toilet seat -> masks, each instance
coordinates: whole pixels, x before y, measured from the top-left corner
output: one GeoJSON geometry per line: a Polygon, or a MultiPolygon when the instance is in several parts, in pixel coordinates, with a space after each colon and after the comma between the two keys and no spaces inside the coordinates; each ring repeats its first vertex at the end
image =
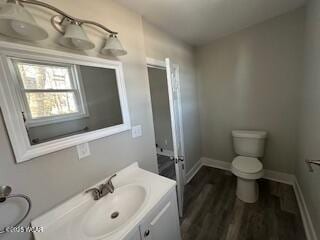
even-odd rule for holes
{"type": "Polygon", "coordinates": [[[262,177],[263,175],[263,166],[261,162],[256,158],[240,156],[237,156],[232,162],[232,172],[237,176],[246,179],[258,179],[262,177]]]}
{"type": "Polygon", "coordinates": [[[261,162],[256,158],[250,157],[238,156],[233,160],[232,164],[235,168],[242,172],[249,173],[255,173],[261,171],[263,168],[263,166],[261,162]]]}

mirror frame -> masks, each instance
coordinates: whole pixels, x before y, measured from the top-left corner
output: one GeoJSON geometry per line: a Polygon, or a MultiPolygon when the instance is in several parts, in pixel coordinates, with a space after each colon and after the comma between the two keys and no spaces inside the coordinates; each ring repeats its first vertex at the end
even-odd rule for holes
{"type": "Polygon", "coordinates": [[[0,41],[0,105],[15,157],[17,164],[43,155],[71,147],[132,129],[131,128],[130,119],[122,63],[118,61],[109,60],[101,58],[88,56],[48,49],[19,44],[0,41]],[[8,57],[14,57],[31,59],[64,63],[69,63],[74,64],[112,69],[116,70],[117,83],[123,123],[118,125],[96,130],[46,142],[35,145],[31,145],[24,123],[15,87],[13,83],[8,61],[8,57]]]}

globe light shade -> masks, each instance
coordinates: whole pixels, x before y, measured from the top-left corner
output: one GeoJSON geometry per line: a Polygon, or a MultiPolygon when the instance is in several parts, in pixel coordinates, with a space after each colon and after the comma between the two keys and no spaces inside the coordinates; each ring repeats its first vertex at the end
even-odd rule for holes
{"type": "Polygon", "coordinates": [[[66,25],[66,27],[64,35],[58,40],[60,45],[70,48],[81,50],[87,50],[91,49],[95,47],[94,43],[91,42],[82,28],[79,24],[73,23],[69,23],[71,24],[66,25]]]}
{"type": "Polygon", "coordinates": [[[48,33],[43,28],[38,25],[32,16],[24,7],[12,2],[8,2],[0,5],[0,33],[7,36],[20,39],[32,41],[42,40],[48,38],[48,33]]]}
{"type": "Polygon", "coordinates": [[[106,41],[105,46],[102,48],[101,53],[105,55],[111,55],[118,56],[122,56],[127,54],[127,52],[123,47],[121,43],[117,37],[116,35],[110,35],[110,36],[106,41]]]}

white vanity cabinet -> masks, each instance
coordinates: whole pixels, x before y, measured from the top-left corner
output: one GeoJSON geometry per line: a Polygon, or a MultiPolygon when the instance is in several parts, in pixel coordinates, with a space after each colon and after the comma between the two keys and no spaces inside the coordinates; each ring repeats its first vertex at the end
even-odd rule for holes
{"type": "Polygon", "coordinates": [[[181,240],[180,228],[177,203],[175,188],[172,189],[142,221],[140,227],[141,240],[181,240]]]}
{"type": "Polygon", "coordinates": [[[127,236],[124,240],[181,240],[178,212],[177,202],[175,188],[173,188],[169,193],[165,195],[163,199],[151,210],[141,222],[139,226],[130,233],[127,236]]]}
{"type": "Polygon", "coordinates": [[[139,227],[138,227],[133,230],[135,231],[133,231],[127,235],[124,239],[125,240],[141,240],[140,234],[139,227]]]}

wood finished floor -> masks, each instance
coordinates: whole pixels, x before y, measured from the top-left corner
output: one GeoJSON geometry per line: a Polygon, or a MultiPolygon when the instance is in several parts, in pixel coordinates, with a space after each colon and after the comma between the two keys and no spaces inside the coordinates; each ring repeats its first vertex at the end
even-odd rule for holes
{"type": "Polygon", "coordinates": [[[175,180],[176,179],[175,166],[174,161],[170,159],[171,158],[167,156],[157,155],[158,165],[159,171],[159,175],[175,180]]]}
{"type": "Polygon", "coordinates": [[[190,183],[186,185],[185,192],[184,218],[181,219],[182,240],[285,240],[304,240],[306,239],[302,221],[295,196],[292,186],[262,179],[258,181],[259,185],[259,202],[252,204],[244,203],[236,198],[235,194],[236,188],[236,177],[227,171],[206,167],[202,167],[190,183]]]}

